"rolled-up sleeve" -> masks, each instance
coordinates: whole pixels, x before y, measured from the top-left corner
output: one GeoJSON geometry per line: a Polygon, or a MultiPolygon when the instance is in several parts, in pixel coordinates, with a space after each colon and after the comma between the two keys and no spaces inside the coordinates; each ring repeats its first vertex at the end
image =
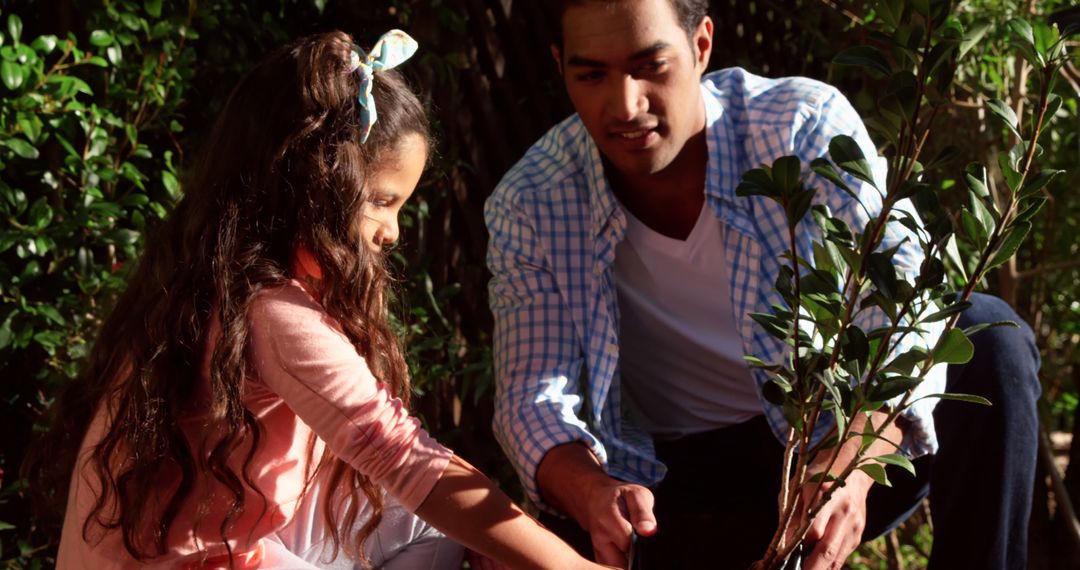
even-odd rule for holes
{"type": "Polygon", "coordinates": [[[583,400],[580,382],[584,361],[583,352],[566,299],[560,290],[534,226],[538,217],[525,212],[526,208],[516,203],[511,188],[504,182],[487,201],[485,215],[490,237],[487,263],[493,275],[489,288],[491,308],[495,319],[494,342],[494,360],[496,380],[496,407],[493,425],[496,436],[515,468],[531,500],[544,507],[536,481],[537,470],[546,453],[558,445],[576,441],[586,444],[602,462],[606,462],[605,449],[579,417],[583,400]]]}

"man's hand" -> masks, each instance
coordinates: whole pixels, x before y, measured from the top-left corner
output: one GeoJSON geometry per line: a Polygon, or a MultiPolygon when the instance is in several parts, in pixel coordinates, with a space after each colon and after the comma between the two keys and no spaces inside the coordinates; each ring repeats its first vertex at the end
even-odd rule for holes
{"type": "MultiPolygon", "coordinates": [[[[810,550],[804,561],[803,570],[830,570],[842,568],[847,558],[859,546],[866,521],[866,497],[873,483],[872,479],[861,471],[855,471],[847,478],[846,485],[835,489],[830,499],[815,516],[804,539],[804,546],[810,550]]],[[[800,499],[800,510],[805,509],[818,485],[811,483],[803,488],[800,499]]],[[[797,515],[790,526],[792,530],[799,528],[804,518],[797,515]]],[[[822,487],[822,492],[828,489],[831,483],[824,483],[822,487]]]]}
{"type": "MultiPolygon", "coordinates": [[[[804,570],[828,570],[841,568],[850,554],[859,546],[866,521],[866,498],[874,482],[870,476],[859,470],[854,470],[848,475],[844,486],[835,489],[830,499],[815,516],[804,538],[804,547],[811,548],[803,566],[804,570]]],[[[810,474],[823,472],[827,469],[834,453],[836,457],[830,472],[837,476],[857,454],[862,438],[853,437],[831,452],[820,452],[808,469],[810,474]]],[[[877,439],[867,448],[864,458],[896,452],[895,447],[890,442],[899,442],[903,434],[897,425],[889,424],[882,433],[883,439],[877,439]]],[[[809,483],[801,489],[796,514],[788,528],[789,536],[799,529],[805,518],[802,514],[809,506],[818,487],[817,483],[809,483]]],[[[867,416],[861,414],[852,420],[852,433],[861,433],[866,426],[867,416]]],[[[876,426],[880,426],[888,416],[882,412],[871,412],[868,419],[876,426]]],[[[835,483],[826,482],[821,485],[822,494],[835,483]]]]}
{"type": "Polygon", "coordinates": [[[609,476],[589,449],[580,443],[571,443],[556,447],[548,452],[538,469],[537,480],[545,501],[572,518],[590,534],[597,562],[626,569],[632,529],[644,537],[655,533],[657,526],[653,511],[653,494],[645,487],[620,481],[609,476]]]}
{"type": "Polygon", "coordinates": [[[590,535],[597,562],[626,568],[628,564],[628,556],[632,529],[637,531],[639,535],[646,536],[654,534],[656,530],[656,523],[653,513],[653,496],[651,491],[644,487],[608,478],[593,485],[584,508],[574,518],[590,535]]]}

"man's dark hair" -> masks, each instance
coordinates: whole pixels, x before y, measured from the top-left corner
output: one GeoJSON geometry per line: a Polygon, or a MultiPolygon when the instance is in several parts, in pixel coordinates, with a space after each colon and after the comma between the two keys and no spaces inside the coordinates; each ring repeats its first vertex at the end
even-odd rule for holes
{"type": "MultiPolygon", "coordinates": [[[[703,19],[707,14],[709,6],[709,0],[667,0],[675,13],[677,21],[689,38],[703,19]]],[[[563,46],[562,17],[566,10],[571,6],[580,5],[591,2],[613,3],[620,0],[559,0],[553,3],[557,8],[555,15],[555,42],[561,51],[563,46]]]]}

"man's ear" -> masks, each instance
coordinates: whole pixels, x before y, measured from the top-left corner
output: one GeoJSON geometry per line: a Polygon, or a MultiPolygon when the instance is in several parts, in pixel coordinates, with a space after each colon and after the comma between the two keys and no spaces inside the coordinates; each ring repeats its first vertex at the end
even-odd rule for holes
{"type": "Polygon", "coordinates": [[[561,52],[557,45],[553,43],[550,47],[550,51],[552,56],[555,61],[560,75],[564,73],[562,61],[561,52]]]}
{"type": "Polygon", "coordinates": [[[703,72],[709,64],[713,42],[713,22],[709,16],[704,16],[693,36],[693,43],[696,50],[696,63],[703,72]]]}

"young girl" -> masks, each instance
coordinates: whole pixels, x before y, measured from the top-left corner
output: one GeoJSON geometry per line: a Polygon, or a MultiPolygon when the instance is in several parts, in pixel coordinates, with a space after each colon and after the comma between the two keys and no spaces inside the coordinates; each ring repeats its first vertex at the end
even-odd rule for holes
{"type": "Polygon", "coordinates": [[[415,188],[430,153],[428,127],[422,105],[391,68],[416,49],[402,32],[391,32],[366,55],[343,32],[307,37],[275,52],[242,79],[216,123],[202,161],[193,171],[184,197],[148,247],[128,287],[102,328],[85,371],[58,401],[55,424],[31,464],[50,467],[68,493],[57,567],[106,569],[150,565],[169,568],[350,567],[354,564],[406,568],[459,567],[461,550],[412,514],[464,545],[512,567],[596,568],[529,518],[473,467],[433,440],[407,412],[408,377],[401,350],[387,320],[385,298],[388,276],[382,249],[397,240],[397,214],[415,188]]]}

